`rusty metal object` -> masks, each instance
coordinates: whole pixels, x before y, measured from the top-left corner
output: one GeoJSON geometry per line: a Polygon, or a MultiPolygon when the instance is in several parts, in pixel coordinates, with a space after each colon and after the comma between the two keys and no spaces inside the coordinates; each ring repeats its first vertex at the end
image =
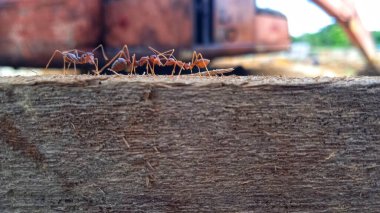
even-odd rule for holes
{"type": "Polygon", "coordinates": [[[268,52],[279,51],[287,49],[290,47],[290,40],[288,30],[287,20],[285,16],[277,12],[271,10],[255,8],[254,4],[252,5],[252,1],[241,0],[236,2],[238,5],[233,6],[235,1],[225,1],[219,0],[220,6],[216,6],[215,32],[214,33],[215,43],[208,45],[202,45],[196,46],[196,50],[204,53],[209,57],[224,55],[233,55],[249,53],[268,52]],[[239,9],[244,8],[243,13],[239,13],[239,9]]]}
{"type": "MultiPolygon", "coordinates": [[[[87,51],[102,43],[106,46],[110,54],[114,53],[126,43],[137,56],[151,54],[147,46],[152,46],[161,50],[175,48],[178,56],[185,60],[189,59],[193,50],[204,53],[205,57],[209,57],[232,54],[274,51],[286,49],[290,43],[288,38],[286,18],[268,14],[263,17],[257,12],[255,1],[247,0],[175,0],[163,0],[159,1],[151,0],[140,1],[136,0],[103,1],[99,0],[49,0],[1,0],[0,5],[0,49],[4,50],[0,54],[0,64],[15,66],[45,66],[54,50],[69,49],[79,49],[87,51]],[[269,32],[272,36],[264,36],[269,32]],[[264,24],[259,22],[265,20],[264,24]]],[[[62,66],[56,59],[52,66],[62,66]]]]}
{"type": "Polygon", "coordinates": [[[215,9],[214,38],[215,42],[220,44],[231,43],[254,42],[253,36],[255,29],[251,26],[255,18],[255,5],[254,1],[248,0],[215,0],[215,9]]]}
{"type": "MultiPolygon", "coordinates": [[[[159,1],[151,0],[140,1],[136,0],[103,1],[98,0],[1,0],[0,5],[0,54],[0,64],[14,66],[45,66],[52,52],[57,49],[77,49],[90,50],[100,43],[104,44],[110,53],[127,43],[138,56],[150,52],[146,47],[150,45],[160,49],[168,49],[175,48],[177,55],[184,59],[190,58],[193,49],[209,57],[224,55],[232,55],[256,52],[267,52],[287,49],[290,44],[286,18],[279,13],[258,9],[254,0],[163,0],[159,1]]],[[[371,35],[363,27],[353,5],[349,1],[313,0],[320,6],[337,19],[346,31],[353,42],[363,53],[371,66],[376,67],[374,62],[375,48],[371,35]]],[[[56,60],[55,66],[61,66],[56,60]]]]}
{"type": "Polygon", "coordinates": [[[106,30],[105,41],[109,48],[119,48],[125,44],[135,51],[136,47],[140,47],[153,46],[159,48],[179,48],[183,47],[190,48],[193,40],[192,34],[193,30],[192,26],[193,22],[192,11],[192,0],[162,0],[158,1],[154,0],[121,0],[119,1],[107,1],[105,4],[105,24],[106,30]]]}
{"type": "Polygon", "coordinates": [[[287,22],[286,18],[278,15],[273,15],[266,11],[258,13],[253,21],[253,30],[254,28],[253,37],[253,42],[257,47],[257,51],[260,52],[276,51],[285,49],[290,47],[290,39],[289,35],[287,22]]]}
{"type": "Polygon", "coordinates": [[[202,52],[208,57],[223,55],[266,51],[273,51],[282,50],[288,48],[290,44],[287,28],[287,22],[285,18],[267,14],[265,24],[271,22],[270,29],[285,29],[274,32],[268,29],[264,25],[256,24],[255,1],[247,0],[226,0],[200,0],[196,1],[186,0],[173,1],[169,0],[158,1],[152,0],[139,1],[135,0],[121,0],[119,1],[107,1],[105,4],[105,18],[106,32],[105,39],[107,46],[110,51],[117,50],[126,43],[136,55],[146,55],[150,52],[145,46],[153,46],[159,49],[168,49],[175,48],[178,57],[189,59],[191,57],[192,49],[202,52]],[[273,35],[268,37],[262,36],[266,33],[281,33],[281,35],[273,35]],[[278,37],[273,40],[273,36],[278,37]]]}
{"type": "Polygon", "coordinates": [[[80,1],[74,0],[2,0],[0,3],[0,49],[0,64],[19,66],[24,65],[45,66],[51,54],[57,49],[92,48],[96,46],[99,41],[101,28],[97,27],[102,23],[100,14],[101,10],[101,0],[84,0],[80,1]]]}
{"type": "Polygon", "coordinates": [[[203,53],[208,57],[220,56],[221,54],[226,55],[232,55],[248,53],[277,51],[287,49],[290,45],[287,22],[286,17],[280,14],[256,8],[255,1],[247,0],[215,0],[212,5],[214,9],[213,14],[213,37],[209,40],[213,41],[205,44],[204,43],[196,44],[195,49],[203,53]]]}
{"type": "Polygon", "coordinates": [[[312,0],[322,8],[330,15],[336,18],[339,24],[343,27],[352,43],[358,47],[367,61],[370,67],[371,67],[379,73],[380,73],[380,70],[378,66],[375,62],[376,47],[373,39],[370,33],[366,30],[361,22],[360,18],[357,13],[353,2],[349,0],[337,0],[333,1],[329,0],[312,0]]]}

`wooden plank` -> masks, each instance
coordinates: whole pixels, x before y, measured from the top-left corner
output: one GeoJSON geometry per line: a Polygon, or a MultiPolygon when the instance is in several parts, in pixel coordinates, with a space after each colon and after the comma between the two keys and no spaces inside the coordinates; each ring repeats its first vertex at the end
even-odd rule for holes
{"type": "Polygon", "coordinates": [[[0,78],[0,211],[20,211],[24,212],[47,211],[84,211],[88,212],[121,211],[213,211],[304,212],[376,212],[380,207],[380,78],[343,78],[291,79],[260,77],[150,77],[142,76],[126,77],[52,76],[0,78]]]}

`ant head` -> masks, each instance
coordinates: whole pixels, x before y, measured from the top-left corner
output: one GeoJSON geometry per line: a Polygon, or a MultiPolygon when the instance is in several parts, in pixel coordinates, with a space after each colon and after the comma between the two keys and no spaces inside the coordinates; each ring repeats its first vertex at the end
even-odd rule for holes
{"type": "Polygon", "coordinates": [[[95,58],[93,53],[88,52],[83,54],[81,55],[83,56],[81,56],[86,63],[95,64],[95,58]]]}
{"type": "Polygon", "coordinates": [[[156,65],[162,66],[162,62],[161,62],[159,57],[156,55],[151,55],[150,54],[149,59],[153,64],[158,64],[156,65]]]}

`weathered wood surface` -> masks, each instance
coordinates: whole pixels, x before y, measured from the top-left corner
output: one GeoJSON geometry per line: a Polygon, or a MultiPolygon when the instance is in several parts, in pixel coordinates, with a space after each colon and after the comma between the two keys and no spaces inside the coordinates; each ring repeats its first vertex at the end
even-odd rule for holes
{"type": "Polygon", "coordinates": [[[220,78],[192,77],[180,78],[122,77],[57,76],[53,77],[0,78],[0,212],[67,211],[106,212],[155,211],[220,211],[337,212],[378,212],[380,208],[380,78],[314,79],[290,79],[255,77],[226,77],[220,78]]]}

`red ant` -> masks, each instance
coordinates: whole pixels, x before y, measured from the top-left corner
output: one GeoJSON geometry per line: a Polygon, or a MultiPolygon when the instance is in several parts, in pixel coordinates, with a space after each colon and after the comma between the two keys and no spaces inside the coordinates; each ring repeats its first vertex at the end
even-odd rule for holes
{"type": "Polygon", "coordinates": [[[115,73],[125,70],[127,70],[129,65],[134,64],[135,58],[135,56],[133,56],[133,63],[131,62],[129,53],[128,46],[126,45],[124,45],[122,49],[102,68],[99,71],[99,73],[102,73],[107,66],[111,65],[111,69],[110,67],[109,70],[115,73]]]}
{"type": "MultiPolygon", "coordinates": [[[[204,59],[201,53],[198,53],[197,55],[196,51],[194,51],[192,57],[192,61],[188,63],[185,63],[184,66],[182,66],[179,72],[179,76],[184,68],[186,70],[190,70],[192,74],[192,69],[197,66],[199,75],[201,75],[201,71],[200,70],[201,68],[205,68],[208,74],[208,76],[211,76],[207,67],[210,62],[210,60],[208,59],[204,59]]],[[[180,65],[182,63],[184,63],[180,61],[180,65]]]]}
{"type": "MultiPolygon", "coordinates": [[[[140,58],[140,60],[136,61],[134,68],[137,66],[142,66],[146,65],[146,69],[148,72],[150,68],[152,74],[155,75],[155,70],[154,72],[155,66],[156,65],[160,66],[164,66],[164,65],[161,61],[160,55],[166,59],[165,55],[169,55],[169,57],[173,55],[174,51],[174,49],[169,50],[161,53],[161,52],[158,51],[151,47],[148,48],[155,53],[157,54],[155,55],[145,56],[140,58]]],[[[132,56],[135,57],[135,56],[136,55],[132,56]]]]}
{"type": "Polygon", "coordinates": [[[167,61],[173,61],[170,59],[174,59],[171,57],[175,57],[173,55],[175,50],[173,49],[163,52],[162,53],[158,51],[151,47],[149,47],[150,50],[156,54],[157,55],[151,55],[149,56],[149,60],[152,64],[153,72],[154,74],[154,67],[155,65],[162,66],[169,66],[174,64],[169,64],[171,63],[167,61]],[[160,56],[161,56],[166,60],[164,64],[161,61],[160,56]],[[167,54],[167,58],[166,56],[167,54]]]}
{"type": "Polygon", "coordinates": [[[63,51],[55,50],[48,63],[45,68],[46,70],[57,53],[59,53],[63,56],[64,66],[64,74],[66,74],[66,63],[68,63],[68,65],[67,69],[69,69],[72,63],[74,64],[74,69],[76,72],[76,64],[92,64],[95,66],[97,75],[99,74],[98,69],[98,59],[94,57],[94,53],[97,49],[101,48],[104,59],[108,60],[108,59],[104,51],[104,49],[102,45],[100,45],[94,49],[90,52],[86,52],[75,49],[71,50],[63,51]],[[80,53],[81,55],[77,54],[80,53]]]}
{"type": "Polygon", "coordinates": [[[200,73],[200,69],[205,68],[209,76],[210,76],[209,70],[208,70],[207,66],[209,65],[210,61],[209,59],[204,59],[201,53],[199,53],[197,54],[195,50],[193,53],[193,55],[192,62],[190,66],[191,71],[194,68],[192,67],[196,67],[198,68],[198,72],[200,73]]]}
{"type": "MultiPolygon", "coordinates": [[[[198,72],[201,76],[201,72],[200,70],[201,68],[205,68],[209,76],[211,76],[207,67],[210,62],[210,60],[208,59],[204,59],[201,53],[198,53],[197,55],[196,51],[194,51],[192,56],[192,60],[190,64],[190,62],[186,63],[182,61],[178,60],[172,55],[173,53],[171,55],[169,58],[166,58],[166,62],[165,62],[164,66],[174,66],[172,72],[172,76],[173,76],[175,72],[176,66],[180,67],[179,75],[181,74],[182,70],[190,70],[192,74],[192,70],[195,66],[196,67],[198,68],[198,72]]],[[[156,52],[154,53],[159,53],[159,52],[153,49],[152,51],[156,52]]]]}
{"type": "Polygon", "coordinates": [[[124,45],[122,49],[100,70],[100,73],[104,71],[104,69],[110,65],[111,65],[111,68],[107,69],[117,74],[121,71],[126,70],[131,74],[136,73],[136,67],[145,65],[146,67],[147,73],[150,69],[153,75],[155,75],[154,69],[154,65],[163,66],[162,61],[161,63],[160,55],[161,55],[166,58],[164,55],[167,55],[170,51],[172,56],[174,49],[161,53],[157,52],[159,51],[152,49],[154,48],[149,47],[152,51],[160,53],[158,54],[156,55],[144,56],[137,60],[135,54],[132,57],[132,61],[131,59],[128,47],[127,45],[124,45]]]}

